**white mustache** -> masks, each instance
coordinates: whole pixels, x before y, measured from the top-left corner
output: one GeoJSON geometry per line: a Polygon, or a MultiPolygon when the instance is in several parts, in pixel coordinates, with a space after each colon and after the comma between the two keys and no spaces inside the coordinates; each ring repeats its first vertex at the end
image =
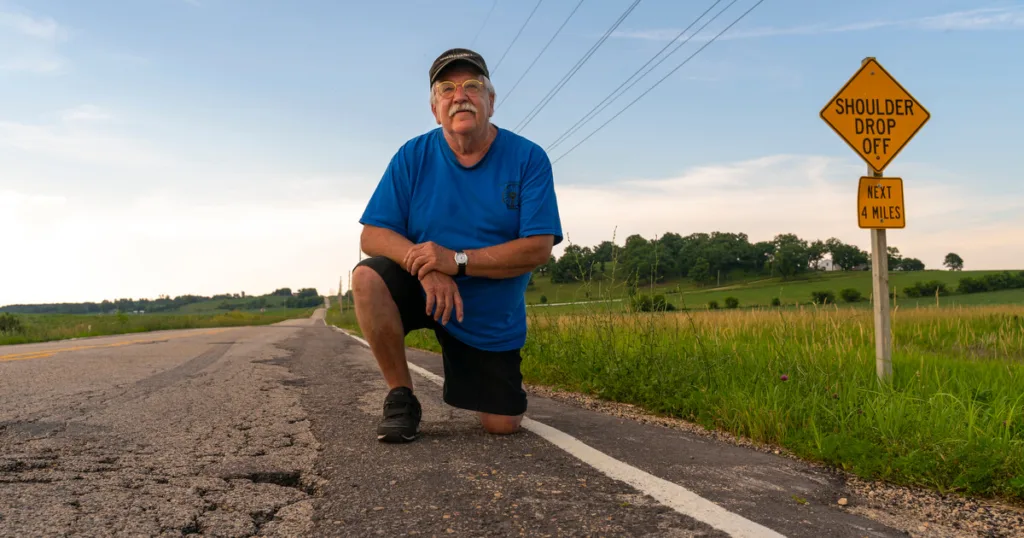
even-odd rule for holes
{"type": "Polygon", "coordinates": [[[475,114],[479,113],[478,112],[475,106],[471,103],[467,102],[464,102],[450,108],[449,115],[450,117],[454,116],[457,112],[464,111],[469,111],[475,114]]]}

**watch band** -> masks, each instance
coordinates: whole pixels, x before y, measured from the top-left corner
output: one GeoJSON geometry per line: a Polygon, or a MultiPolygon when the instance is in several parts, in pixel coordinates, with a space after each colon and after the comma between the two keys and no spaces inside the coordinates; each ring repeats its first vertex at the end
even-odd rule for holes
{"type": "Polygon", "coordinates": [[[458,270],[456,276],[465,276],[466,272],[466,262],[467,258],[464,252],[460,251],[456,253],[455,258],[457,264],[458,270]]]}

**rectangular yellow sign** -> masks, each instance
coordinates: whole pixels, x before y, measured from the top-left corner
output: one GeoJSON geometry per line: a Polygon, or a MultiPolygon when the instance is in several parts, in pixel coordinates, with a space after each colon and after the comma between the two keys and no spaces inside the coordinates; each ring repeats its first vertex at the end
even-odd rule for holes
{"type": "Polygon", "coordinates": [[[878,63],[872,58],[866,60],[861,67],[820,112],[820,117],[876,172],[881,173],[929,119],[931,114],[878,63]]]}
{"type": "Polygon", "coordinates": [[[905,228],[906,218],[902,178],[894,178],[860,177],[857,200],[858,223],[860,228],[873,229],[905,228]]]}

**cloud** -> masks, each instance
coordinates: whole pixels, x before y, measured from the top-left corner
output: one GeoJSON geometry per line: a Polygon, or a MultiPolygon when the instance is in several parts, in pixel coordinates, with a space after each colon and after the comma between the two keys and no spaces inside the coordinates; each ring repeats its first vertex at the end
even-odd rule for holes
{"type": "Polygon", "coordinates": [[[149,168],[169,165],[173,163],[171,159],[145,146],[143,142],[133,139],[109,134],[102,131],[70,125],[38,125],[4,121],[0,121],[0,150],[7,149],[69,161],[119,167],[149,168]]]}
{"type": "Polygon", "coordinates": [[[67,31],[51,18],[43,18],[37,19],[25,14],[0,11],[0,28],[11,30],[26,36],[35,38],[46,41],[56,41],[61,40],[67,37],[67,31]]]}
{"type": "Polygon", "coordinates": [[[0,119],[0,154],[7,153],[9,159],[21,157],[39,160],[41,156],[46,162],[99,165],[109,168],[143,168],[147,169],[162,168],[180,165],[180,160],[154,149],[141,137],[133,133],[117,133],[109,129],[108,122],[115,117],[110,111],[93,104],[82,104],[46,116],[51,121],[34,123],[7,121],[0,119]]]}
{"type": "MultiPolygon", "coordinates": [[[[718,40],[752,39],[779,36],[807,36],[864,31],[894,27],[932,31],[942,31],[959,30],[968,31],[1024,29],[1024,7],[989,8],[952,12],[939,15],[900,20],[878,20],[836,25],[822,23],[787,27],[763,27],[726,32],[718,40]]],[[[626,30],[613,32],[612,37],[660,41],[668,41],[674,39],[679,33],[679,29],[650,29],[648,30],[626,30]]],[[[701,42],[708,40],[720,30],[709,29],[705,32],[692,38],[694,42],[701,42]]]]}
{"type": "MultiPolygon", "coordinates": [[[[807,240],[837,237],[870,252],[869,231],[858,228],[855,211],[857,178],[864,174],[859,162],[816,156],[778,155],[732,164],[702,166],[689,170],[677,177],[661,179],[628,179],[604,186],[562,185],[557,191],[564,230],[573,244],[592,245],[614,238],[620,246],[631,233],[650,238],[670,232],[685,234],[716,231],[746,233],[752,241],[770,240],[779,233],[794,233],[807,240]]],[[[904,255],[919,258],[929,267],[940,267],[945,254],[952,251],[962,254],[967,269],[1000,268],[1024,268],[1024,201],[983,194],[933,178],[942,177],[906,164],[902,176],[920,178],[906,184],[907,229],[888,231],[889,244],[898,247],[904,255]],[[988,214],[1002,212],[1006,217],[999,220],[977,215],[976,207],[988,207],[988,214]]]]}
{"type": "Polygon", "coordinates": [[[89,104],[85,104],[63,111],[60,116],[64,122],[87,121],[100,121],[112,119],[112,115],[107,111],[97,106],[89,104]]]}
{"type": "Polygon", "coordinates": [[[58,45],[69,38],[70,31],[50,18],[38,18],[27,14],[10,11],[0,11],[0,71],[12,71],[42,74],[59,73],[65,65],[65,60],[57,52],[58,45]]]}
{"type": "Polygon", "coordinates": [[[964,11],[924,18],[916,21],[916,25],[921,28],[933,30],[982,30],[1005,29],[1024,29],[1024,8],[1016,7],[1012,8],[993,8],[964,11]]]}
{"type": "Polygon", "coordinates": [[[196,293],[211,295],[226,292],[265,293],[282,286],[299,287],[337,288],[338,281],[356,262],[359,228],[354,223],[362,209],[362,202],[340,197],[312,200],[300,206],[268,200],[199,200],[167,191],[126,200],[113,200],[100,208],[92,201],[72,196],[13,191],[0,188],[0,229],[5,230],[5,249],[24,262],[5,264],[0,284],[0,305],[8,304],[150,297],[196,293]]]}

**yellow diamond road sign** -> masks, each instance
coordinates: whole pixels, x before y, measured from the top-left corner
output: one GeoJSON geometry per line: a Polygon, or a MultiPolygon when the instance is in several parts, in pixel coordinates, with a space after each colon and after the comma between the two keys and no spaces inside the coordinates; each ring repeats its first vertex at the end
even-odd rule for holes
{"type": "Polygon", "coordinates": [[[820,117],[861,156],[874,171],[881,173],[909,141],[930,118],[930,113],[886,71],[871,57],[861,67],[821,111],[820,117]]]}
{"type": "Polygon", "coordinates": [[[858,223],[860,228],[875,229],[904,228],[906,221],[902,178],[878,177],[860,177],[858,192],[858,223]]]}

